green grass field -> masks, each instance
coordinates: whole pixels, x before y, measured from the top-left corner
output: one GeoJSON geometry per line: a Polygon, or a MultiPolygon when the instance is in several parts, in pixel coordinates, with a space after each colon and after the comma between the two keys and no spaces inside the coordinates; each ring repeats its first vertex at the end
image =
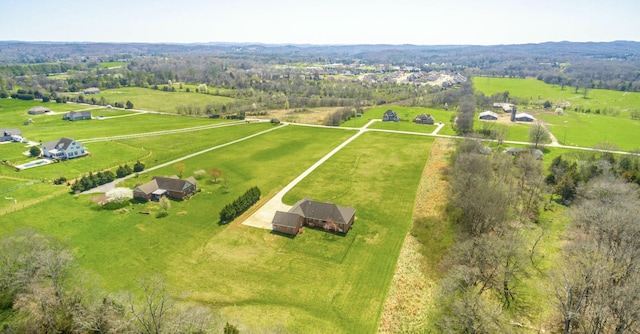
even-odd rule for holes
{"type": "MultiPolygon", "coordinates": [[[[187,172],[215,167],[223,170],[229,189],[205,180],[200,181],[201,192],[188,201],[173,202],[169,217],[158,219],[137,212],[156,210],[155,203],[133,204],[126,213],[98,210],[88,196],[58,195],[52,199],[3,215],[0,235],[25,227],[32,227],[67,241],[83,269],[101,287],[111,291],[133,288],[138,278],[157,273],[165,274],[179,299],[204,303],[257,329],[281,325],[295,332],[371,333],[375,331],[399,250],[410,225],[415,190],[423,164],[428,155],[431,139],[378,133],[366,134],[348,146],[307,178],[287,196],[288,203],[301,196],[356,206],[358,219],[346,238],[311,230],[293,239],[233,223],[223,226],[217,224],[217,214],[222,207],[250,187],[256,185],[266,194],[274,193],[336,145],[354,133],[348,131],[287,126],[247,141],[186,160],[187,172]],[[290,159],[302,150],[307,153],[290,159]]],[[[172,167],[166,167],[153,175],[175,175],[172,167]]],[[[152,175],[144,175],[130,182],[143,182],[152,175]]]]}
{"type": "Polygon", "coordinates": [[[637,133],[640,133],[640,120],[632,120],[628,118],[576,113],[575,112],[566,112],[561,116],[550,114],[540,114],[537,116],[549,124],[548,128],[555,136],[560,143],[565,145],[574,146],[593,147],[600,143],[606,142],[614,144],[623,150],[629,151],[636,150],[640,150],[640,138],[637,133]]]}
{"type": "Polygon", "coordinates": [[[120,67],[125,65],[127,63],[123,62],[103,62],[99,64],[99,68],[107,68],[120,67]]]}
{"type": "Polygon", "coordinates": [[[576,94],[575,87],[565,86],[564,90],[558,85],[549,85],[533,78],[522,79],[508,78],[478,77],[473,77],[473,83],[476,91],[481,92],[488,96],[497,93],[509,92],[511,98],[517,97],[527,99],[533,102],[550,100],[554,106],[561,102],[568,102],[572,105],[568,109],[573,109],[576,107],[590,108],[594,113],[596,109],[604,110],[606,108],[623,112],[632,109],[638,109],[640,106],[640,93],[634,92],[625,92],[597,89],[589,89],[586,98],[583,97],[583,90],[580,88],[576,94]]]}
{"type": "Polygon", "coordinates": [[[103,90],[96,98],[103,97],[112,103],[118,102],[125,103],[128,99],[134,104],[134,108],[139,109],[173,113],[177,112],[176,107],[193,105],[203,108],[208,104],[215,103],[229,103],[235,101],[234,99],[222,96],[203,94],[180,92],[165,92],[161,90],[157,90],[135,87],[123,87],[123,88],[103,90]]]}
{"type": "Polygon", "coordinates": [[[36,142],[41,141],[45,142],[63,137],[70,137],[78,140],[99,137],[141,133],[222,123],[226,122],[225,120],[202,118],[180,117],[168,115],[157,115],[133,113],[131,111],[89,107],[85,105],[46,103],[31,101],[9,100],[0,100],[0,121],[3,127],[19,128],[25,138],[36,142]],[[102,120],[95,119],[78,121],[68,121],[62,120],[62,114],[55,114],[75,110],[91,110],[94,117],[105,116],[102,120]],[[50,108],[54,114],[31,115],[27,114],[28,109],[37,105],[41,105],[50,108]],[[107,117],[133,114],[136,116],[112,118],[107,117]],[[23,124],[30,119],[34,122],[29,125],[23,124]]]}

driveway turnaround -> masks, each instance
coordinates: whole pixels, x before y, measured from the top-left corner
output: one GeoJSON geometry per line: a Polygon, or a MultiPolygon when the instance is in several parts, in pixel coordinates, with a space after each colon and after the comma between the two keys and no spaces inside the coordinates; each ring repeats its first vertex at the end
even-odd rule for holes
{"type": "Polygon", "coordinates": [[[308,175],[339,151],[362,134],[367,131],[367,127],[379,120],[372,120],[358,130],[356,134],[346,140],[315,163],[287,185],[273,197],[249,217],[242,223],[244,225],[271,230],[272,228],[272,220],[276,211],[287,211],[292,207],[282,203],[283,196],[308,175]]]}

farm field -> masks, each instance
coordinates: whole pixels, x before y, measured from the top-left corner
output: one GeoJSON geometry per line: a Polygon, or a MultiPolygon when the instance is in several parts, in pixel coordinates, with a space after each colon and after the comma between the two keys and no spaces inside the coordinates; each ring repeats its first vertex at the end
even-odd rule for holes
{"type": "MultiPolygon", "coordinates": [[[[476,90],[488,95],[499,92],[509,91],[511,97],[526,93],[533,96],[540,95],[542,101],[547,100],[554,102],[577,100],[586,108],[591,108],[591,113],[575,112],[569,107],[561,116],[549,111],[535,111],[531,114],[549,124],[548,128],[561,144],[572,146],[592,147],[603,142],[613,143],[621,149],[629,151],[640,149],[640,140],[636,135],[640,129],[640,120],[632,120],[626,111],[640,107],[640,93],[632,93],[593,89],[589,91],[587,100],[583,98],[581,94],[575,94],[571,88],[567,86],[563,92],[559,86],[553,86],[534,79],[516,79],[479,77],[473,79],[476,90]],[[593,113],[598,108],[602,109],[607,108],[621,112],[620,116],[613,116],[593,113]]],[[[573,107],[575,103],[571,102],[573,107]]]]}
{"type": "Polygon", "coordinates": [[[182,117],[167,115],[145,114],[136,113],[134,116],[76,121],[68,121],[62,120],[62,114],[45,115],[27,115],[27,110],[34,106],[41,105],[51,109],[53,114],[77,110],[92,110],[94,118],[100,115],[107,117],[133,113],[130,111],[116,110],[104,108],[93,108],[85,105],[46,103],[29,101],[10,100],[0,100],[0,121],[3,127],[19,128],[25,138],[36,142],[41,141],[45,142],[63,137],[69,137],[79,140],[91,138],[141,133],[223,123],[229,121],[217,119],[182,117]],[[29,125],[23,125],[29,118],[34,122],[29,125]]]}
{"type": "Polygon", "coordinates": [[[155,90],[147,88],[133,87],[124,87],[122,88],[104,90],[99,94],[94,97],[98,98],[103,97],[112,103],[118,102],[125,103],[128,99],[133,103],[135,109],[151,110],[155,111],[171,113],[177,113],[176,107],[193,105],[198,106],[203,109],[207,104],[216,103],[224,104],[236,101],[228,97],[204,94],[180,92],[165,92],[161,90],[155,90]]]}
{"type": "Polygon", "coordinates": [[[587,98],[583,98],[583,90],[581,87],[576,94],[575,87],[565,86],[564,90],[558,85],[550,85],[534,78],[528,78],[524,79],[514,78],[474,77],[473,82],[476,92],[481,92],[488,96],[497,93],[501,93],[508,91],[511,98],[517,97],[541,102],[548,100],[555,105],[561,102],[569,102],[571,105],[569,109],[582,106],[585,109],[589,108],[593,111],[606,108],[623,112],[632,109],[637,109],[640,105],[640,93],[636,92],[626,92],[598,89],[589,89],[587,93],[587,98]]]}
{"type": "Polygon", "coordinates": [[[593,147],[603,142],[612,143],[621,149],[627,151],[640,150],[640,137],[637,136],[640,131],[640,120],[635,120],[625,117],[618,117],[578,113],[574,112],[566,112],[561,116],[550,113],[540,114],[536,115],[548,124],[548,128],[562,145],[574,146],[593,147]]]}
{"type": "MultiPolygon", "coordinates": [[[[71,196],[65,193],[17,211],[4,214],[0,234],[10,233],[20,228],[30,227],[65,240],[70,244],[81,266],[98,286],[109,291],[134,288],[137,279],[158,273],[167,277],[171,286],[182,292],[176,298],[213,305],[231,318],[236,317],[254,328],[269,328],[280,325],[292,331],[307,332],[325,332],[329,329],[338,333],[374,332],[401,244],[410,226],[414,194],[422,166],[427,158],[432,139],[377,133],[364,134],[314,172],[286,197],[289,202],[301,196],[356,206],[358,219],[346,238],[311,229],[293,239],[241,225],[237,221],[229,225],[218,225],[217,214],[222,207],[250,187],[256,185],[266,194],[273,194],[332,148],[353,134],[349,131],[300,127],[289,125],[249,140],[186,160],[186,176],[199,169],[218,168],[223,171],[227,187],[204,180],[200,181],[201,192],[190,200],[172,203],[169,217],[160,219],[137,212],[157,210],[157,203],[135,204],[120,212],[100,210],[91,200],[91,196],[71,196]],[[41,212],[48,212],[49,220],[28,219],[41,212]],[[308,153],[295,159],[290,158],[302,149],[308,153]],[[378,206],[384,199],[390,206],[378,206]],[[327,284],[327,282],[350,282],[346,284],[327,284]],[[275,318],[264,314],[278,314],[275,318]]],[[[152,173],[156,175],[176,174],[171,166],[152,173]]],[[[144,174],[128,183],[145,182],[151,175],[144,174]]]]}
{"type": "MultiPolygon", "coordinates": [[[[113,140],[87,143],[83,145],[92,155],[85,157],[16,172],[10,167],[0,166],[0,175],[14,175],[18,172],[21,177],[40,179],[44,178],[51,179],[56,178],[61,175],[71,179],[88,172],[111,168],[115,169],[120,165],[128,164],[131,166],[138,160],[144,163],[147,168],[168,161],[199,151],[253,134],[274,127],[268,123],[256,123],[252,124],[241,124],[234,126],[194,131],[189,132],[188,137],[183,133],[169,134],[120,140],[113,140]]],[[[12,143],[0,145],[0,152],[6,153],[5,158],[15,164],[20,164],[35,160],[20,153],[27,149],[24,144],[12,143]],[[11,151],[4,150],[12,147],[11,151]]]]}

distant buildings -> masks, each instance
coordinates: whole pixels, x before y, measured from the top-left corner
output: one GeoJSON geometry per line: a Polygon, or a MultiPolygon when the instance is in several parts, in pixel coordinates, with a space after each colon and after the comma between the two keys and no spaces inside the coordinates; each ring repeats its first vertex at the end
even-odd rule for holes
{"type": "Polygon", "coordinates": [[[498,114],[494,112],[490,111],[484,111],[479,114],[478,119],[483,120],[497,120],[498,118],[498,114]]]}
{"type": "Polygon", "coordinates": [[[434,118],[429,114],[420,114],[415,117],[413,121],[414,123],[421,124],[433,125],[435,122],[434,118]]]}
{"type": "Polygon", "coordinates": [[[28,110],[28,114],[35,115],[47,113],[49,113],[51,110],[48,108],[40,106],[35,106],[28,110]]]}
{"type": "Polygon", "coordinates": [[[88,95],[93,94],[98,94],[100,93],[100,89],[96,87],[91,87],[84,90],[83,89],[83,93],[88,95]]]}
{"type": "Polygon", "coordinates": [[[384,114],[382,120],[384,122],[390,122],[388,121],[398,122],[400,119],[398,115],[395,111],[388,109],[384,114]]]}
{"type": "Polygon", "coordinates": [[[21,141],[22,139],[22,135],[20,130],[16,128],[0,128],[0,142],[15,141],[21,141]]]}
{"type": "Polygon", "coordinates": [[[64,114],[62,119],[65,120],[75,121],[78,120],[88,120],[92,119],[92,113],[89,111],[74,111],[64,114]]]}

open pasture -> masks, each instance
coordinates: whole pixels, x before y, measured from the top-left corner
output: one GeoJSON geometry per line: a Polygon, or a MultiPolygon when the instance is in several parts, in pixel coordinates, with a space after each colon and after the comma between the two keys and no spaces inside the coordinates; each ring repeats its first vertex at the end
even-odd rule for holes
{"type": "Polygon", "coordinates": [[[582,107],[585,109],[590,109],[593,113],[597,109],[603,110],[606,108],[612,110],[623,112],[632,109],[638,109],[640,105],[640,93],[636,92],[626,92],[597,89],[588,89],[586,99],[583,95],[583,89],[581,88],[576,92],[575,87],[565,86],[563,91],[561,85],[550,85],[533,78],[520,79],[512,78],[474,77],[473,82],[476,92],[481,92],[488,96],[497,93],[502,93],[508,90],[511,100],[518,98],[528,99],[532,102],[543,102],[547,100],[553,103],[553,108],[560,103],[565,102],[569,102],[571,106],[567,108],[572,110],[577,107],[582,107]]]}
{"type": "Polygon", "coordinates": [[[549,113],[545,114],[540,114],[536,116],[540,118],[549,124],[548,128],[554,135],[561,144],[572,146],[593,147],[600,143],[604,142],[613,143],[621,149],[627,151],[640,150],[640,138],[637,133],[640,133],[640,120],[632,120],[628,118],[578,113],[574,112],[566,112],[561,116],[549,113]]]}
{"type": "MultiPolygon", "coordinates": [[[[399,250],[410,225],[415,191],[432,139],[383,133],[364,134],[311,174],[285,198],[288,203],[305,196],[356,207],[357,219],[352,230],[344,237],[309,229],[294,239],[241,225],[238,220],[228,225],[218,225],[218,211],[251,186],[257,185],[266,196],[276,192],[334,147],[354,133],[350,131],[301,127],[289,125],[257,137],[186,160],[186,177],[196,170],[218,168],[223,171],[225,182],[211,183],[206,177],[199,182],[202,191],[189,200],[171,203],[168,217],[158,219],[152,214],[157,211],[157,203],[133,204],[118,212],[101,210],[91,201],[92,196],[70,196],[65,194],[3,216],[0,234],[10,233],[21,227],[31,227],[64,240],[72,247],[81,267],[97,285],[110,291],[133,288],[137,279],[157,273],[164,275],[181,300],[203,303],[256,328],[273,328],[280,325],[294,332],[327,332],[346,333],[375,332],[399,250]],[[30,219],[46,212],[48,219],[30,219]]],[[[171,165],[152,174],[157,175],[177,174],[171,165]]],[[[151,174],[127,182],[139,183],[148,180],[151,174]]]]}
{"type": "Polygon", "coordinates": [[[134,87],[122,87],[124,88],[110,89],[101,91],[95,98],[103,97],[112,103],[117,102],[125,103],[129,100],[133,103],[135,109],[151,110],[160,112],[177,113],[176,107],[181,106],[199,106],[204,113],[204,108],[207,104],[218,103],[224,104],[236,101],[228,97],[205,94],[201,94],[193,92],[188,93],[184,92],[168,92],[146,88],[134,87]]]}
{"type": "Polygon", "coordinates": [[[135,113],[131,111],[102,108],[95,108],[85,105],[46,103],[30,101],[8,100],[0,100],[0,127],[7,127],[20,129],[24,137],[35,142],[44,142],[66,137],[74,138],[78,140],[102,137],[142,133],[223,123],[228,121],[218,119],[179,117],[168,115],[146,114],[135,113]],[[91,110],[94,118],[91,120],[71,121],[62,120],[62,113],[75,110],[91,110]],[[51,109],[53,114],[31,115],[27,114],[28,109],[36,105],[41,105],[51,109]],[[107,118],[111,116],[129,115],[133,116],[107,118]],[[30,125],[24,125],[30,118],[33,122],[30,125]],[[102,120],[95,118],[99,116],[105,116],[102,120]]]}

